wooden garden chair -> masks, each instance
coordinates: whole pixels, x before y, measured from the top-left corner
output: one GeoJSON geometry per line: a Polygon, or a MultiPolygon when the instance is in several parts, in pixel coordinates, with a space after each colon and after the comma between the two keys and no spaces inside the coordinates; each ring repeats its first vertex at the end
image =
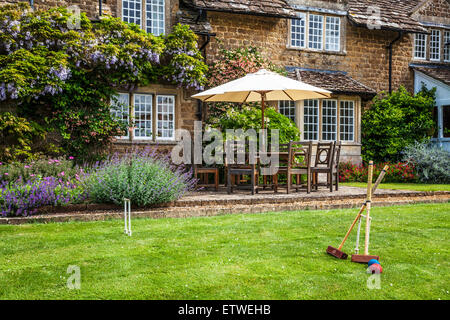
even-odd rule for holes
{"type": "Polygon", "coordinates": [[[234,188],[238,188],[241,189],[250,187],[251,193],[253,195],[258,192],[258,180],[259,174],[258,167],[256,164],[256,159],[251,159],[250,154],[246,151],[239,150],[238,145],[234,143],[229,150],[233,150],[234,164],[230,164],[225,161],[227,180],[227,193],[230,194],[232,193],[234,188]],[[246,186],[240,183],[244,181],[240,178],[244,176],[250,176],[250,186],[246,186]],[[241,156],[243,151],[245,154],[245,163],[238,164],[238,155],[241,154],[241,156]]]}
{"type": "Polygon", "coordinates": [[[191,153],[192,155],[192,163],[194,178],[198,180],[197,188],[214,188],[217,192],[219,189],[219,169],[216,167],[208,167],[203,165],[199,165],[195,164],[194,157],[195,159],[194,152],[194,148],[192,143],[191,153]],[[210,175],[213,175],[213,179],[214,183],[209,183],[210,175]]]}
{"type": "Polygon", "coordinates": [[[334,155],[335,153],[335,157],[333,165],[333,175],[335,187],[335,190],[338,191],[339,187],[339,172],[340,156],[342,144],[341,141],[340,141],[335,144],[335,150],[334,155]]]}
{"type": "Polygon", "coordinates": [[[323,173],[327,174],[327,181],[326,186],[330,188],[330,192],[333,192],[333,182],[334,162],[335,156],[334,152],[335,142],[331,142],[327,143],[319,142],[317,146],[317,150],[315,158],[315,165],[311,169],[313,177],[313,186],[315,190],[318,190],[319,182],[319,174],[323,173]]]}
{"type": "MultiPolygon", "coordinates": [[[[278,188],[278,174],[286,174],[287,178],[287,193],[290,194],[293,187],[298,191],[301,186],[300,175],[307,175],[307,184],[306,186],[308,195],[311,191],[312,174],[311,171],[311,162],[312,142],[295,142],[291,141],[287,146],[288,152],[287,160],[280,156],[280,166],[276,177],[274,177],[275,191],[276,192],[278,188]],[[293,175],[297,176],[296,186],[292,184],[292,177],[293,175]]],[[[280,145],[280,154],[286,149],[286,145],[280,145]]]]}

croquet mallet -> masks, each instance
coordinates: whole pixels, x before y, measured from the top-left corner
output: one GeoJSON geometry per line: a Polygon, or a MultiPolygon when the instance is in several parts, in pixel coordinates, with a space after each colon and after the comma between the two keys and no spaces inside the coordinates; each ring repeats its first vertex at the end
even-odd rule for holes
{"type": "MultiPolygon", "coordinates": [[[[349,229],[343,240],[340,245],[339,248],[335,248],[331,246],[330,245],[327,249],[327,253],[339,259],[347,259],[348,255],[342,251],[341,251],[344,245],[353,229],[356,224],[360,219],[362,215],[367,206],[368,200],[367,198],[349,229]]],[[[390,167],[386,165],[381,172],[376,182],[371,191],[372,194],[374,194],[384,178],[385,174],[386,174],[388,169],[390,167]]]]}
{"type": "Polygon", "coordinates": [[[370,228],[371,220],[370,216],[371,206],[372,195],[371,191],[372,187],[373,169],[373,161],[370,161],[369,167],[368,186],[367,193],[368,191],[368,198],[367,203],[366,214],[365,219],[366,217],[365,240],[365,247],[363,255],[356,254],[352,255],[351,261],[354,262],[367,264],[370,260],[374,259],[380,261],[379,256],[369,255],[369,246],[370,228]]]}

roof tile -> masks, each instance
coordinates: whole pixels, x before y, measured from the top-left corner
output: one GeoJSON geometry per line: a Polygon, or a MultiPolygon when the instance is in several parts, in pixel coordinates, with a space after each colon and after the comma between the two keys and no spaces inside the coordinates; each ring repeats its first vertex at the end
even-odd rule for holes
{"type": "Polygon", "coordinates": [[[358,25],[363,26],[368,26],[372,23],[375,27],[379,25],[381,29],[394,30],[398,30],[410,32],[428,32],[421,23],[411,17],[412,11],[422,0],[399,0],[395,1],[387,0],[348,0],[348,9],[349,19],[358,25]],[[372,12],[379,11],[380,15],[380,20],[376,20],[376,16],[372,12]]]}
{"type": "Polygon", "coordinates": [[[184,3],[190,7],[215,11],[223,11],[237,13],[251,14],[290,18],[296,17],[296,14],[292,7],[284,0],[183,0],[184,3]]]}
{"type": "Polygon", "coordinates": [[[315,70],[296,68],[289,68],[289,77],[299,81],[331,91],[337,94],[351,94],[371,96],[375,96],[377,92],[373,89],[359,82],[348,76],[345,72],[335,71],[315,70]]]}

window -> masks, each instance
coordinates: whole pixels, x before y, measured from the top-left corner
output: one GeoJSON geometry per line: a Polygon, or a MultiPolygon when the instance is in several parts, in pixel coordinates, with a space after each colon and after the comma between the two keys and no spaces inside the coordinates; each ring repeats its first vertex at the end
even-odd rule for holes
{"type": "Polygon", "coordinates": [[[340,141],[354,141],[354,101],[341,101],[340,104],[340,141]]]}
{"type": "Polygon", "coordinates": [[[299,17],[301,19],[293,19],[291,25],[291,46],[301,48],[305,48],[306,44],[305,42],[306,30],[306,14],[300,12],[299,17]]]}
{"type": "Polygon", "coordinates": [[[441,35],[440,30],[432,30],[430,40],[430,60],[437,61],[441,60],[440,59],[441,39],[441,35]]]}
{"type": "Polygon", "coordinates": [[[427,41],[427,35],[423,34],[415,34],[414,49],[414,58],[419,59],[426,59],[427,41]]]}
{"type": "Polygon", "coordinates": [[[165,0],[146,0],[144,3],[144,0],[122,0],[122,17],[123,21],[130,23],[134,23],[138,25],[149,33],[153,33],[154,35],[158,36],[165,33],[165,0]],[[145,23],[144,20],[144,16],[145,18],[145,23]]]}
{"type": "Polygon", "coordinates": [[[311,14],[309,16],[309,43],[308,47],[311,49],[322,50],[323,44],[323,16],[311,14]]]}
{"type": "Polygon", "coordinates": [[[339,17],[335,17],[327,16],[326,19],[326,24],[325,45],[325,50],[330,51],[339,51],[340,49],[340,19],[339,17]]]}
{"type": "Polygon", "coordinates": [[[142,12],[141,4],[141,0],[123,0],[122,3],[122,17],[123,21],[130,23],[134,23],[138,25],[141,25],[141,10],[142,12]]]}
{"type": "Polygon", "coordinates": [[[445,31],[444,36],[444,61],[446,62],[450,62],[450,31],[445,31]]]}
{"type": "Polygon", "coordinates": [[[152,105],[153,96],[148,94],[134,94],[134,109],[135,125],[135,129],[134,136],[138,139],[151,139],[153,135],[152,132],[152,105]]]}
{"type": "Polygon", "coordinates": [[[335,141],[337,138],[337,100],[323,100],[322,111],[322,140],[329,141],[335,141]]]}
{"type": "Polygon", "coordinates": [[[279,112],[283,115],[287,117],[295,123],[296,123],[296,106],[294,101],[279,101],[279,112]]]}
{"type": "Polygon", "coordinates": [[[450,105],[446,105],[448,106],[442,106],[443,121],[442,125],[443,131],[443,137],[446,138],[450,138],[450,105]]]}
{"type": "Polygon", "coordinates": [[[165,33],[165,0],[146,0],[146,31],[153,34],[157,36],[165,33]]]}
{"type": "MultiPolygon", "coordinates": [[[[122,121],[127,124],[129,123],[129,94],[127,93],[121,93],[114,98],[118,101],[115,101],[113,98],[112,102],[111,111],[112,115],[120,121],[122,121]]],[[[121,139],[125,139],[129,138],[129,134],[127,129],[126,135],[117,138],[121,139]]]]}
{"type": "Polygon", "coordinates": [[[157,95],[157,138],[163,140],[171,140],[175,139],[175,96],[157,95]]]}
{"type": "Polygon", "coordinates": [[[304,140],[311,141],[315,141],[319,140],[319,100],[304,100],[304,140]]]}

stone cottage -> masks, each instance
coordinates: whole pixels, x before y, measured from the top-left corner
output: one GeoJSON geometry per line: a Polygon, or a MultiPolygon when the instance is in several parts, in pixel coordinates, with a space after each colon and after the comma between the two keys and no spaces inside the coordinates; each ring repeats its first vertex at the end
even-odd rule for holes
{"type": "MultiPolygon", "coordinates": [[[[368,102],[380,91],[396,90],[401,84],[411,91],[419,91],[422,84],[439,88],[436,115],[440,130],[435,141],[450,145],[450,2],[446,0],[255,0],[30,0],[35,7],[44,8],[59,5],[76,5],[95,20],[102,13],[120,17],[125,21],[139,24],[144,30],[158,35],[167,33],[175,23],[188,24],[199,36],[199,44],[208,63],[213,62],[221,45],[228,49],[246,46],[257,46],[273,63],[285,67],[292,78],[333,91],[332,99],[275,103],[279,111],[293,120],[302,131],[302,140],[323,141],[343,141],[343,158],[357,163],[361,161],[361,113],[368,102]]],[[[170,149],[176,142],[174,132],[178,128],[193,129],[194,120],[203,120],[207,114],[206,107],[189,97],[194,93],[164,85],[151,85],[132,92],[120,92],[120,100],[131,105],[131,110],[123,110],[126,118],[130,112],[137,118],[138,129],[129,136],[118,138],[115,145],[120,149],[128,148],[132,143],[140,145],[157,144],[162,148],[170,149]]],[[[0,0],[0,3],[12,3],[18,0],[0,0]]]]}

